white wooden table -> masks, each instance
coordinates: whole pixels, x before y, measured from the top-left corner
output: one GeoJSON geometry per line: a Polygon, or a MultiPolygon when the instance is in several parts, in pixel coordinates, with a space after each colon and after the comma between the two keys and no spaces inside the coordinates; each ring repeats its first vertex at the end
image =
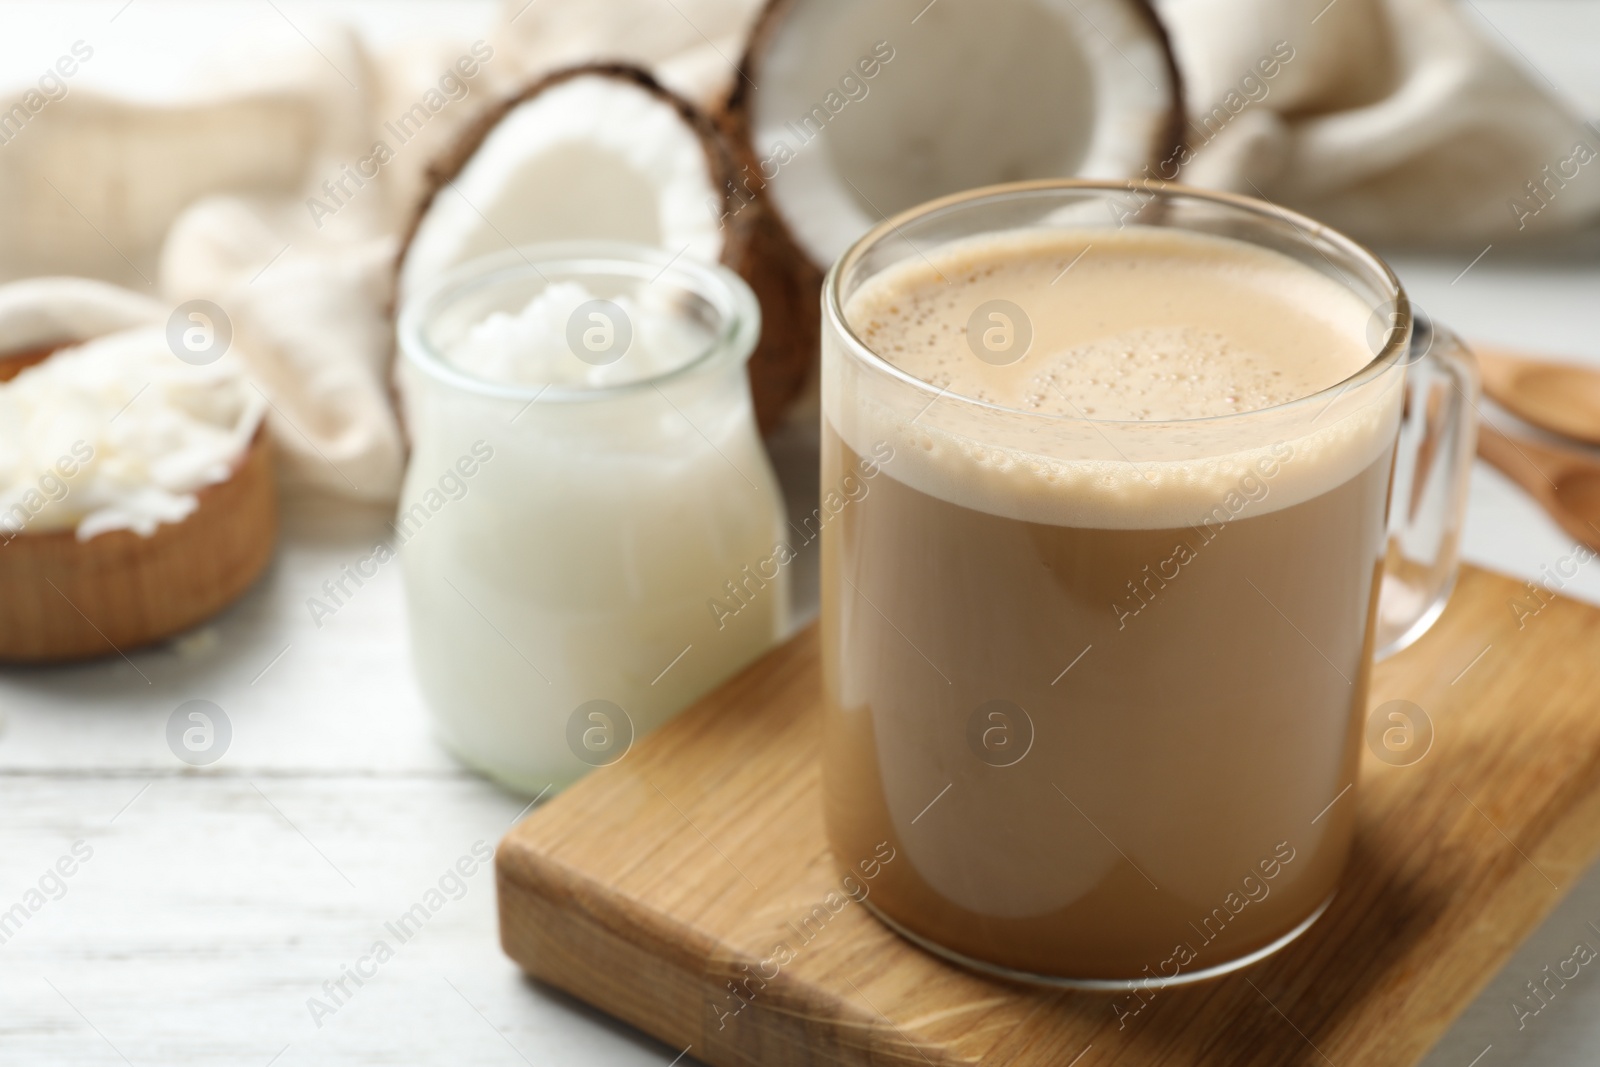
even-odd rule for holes
{"type": "MultiPolygon", "coordinates": [[[[476,860],[524,811],[526,802],[463,771],[435,746],[409,667],[398,568],[386,568],[318,629],[304,605],[323,583],[385,536],[386,512],[304,501],[290,506],[279,560],[240,605],[176,647],[70,668],[0,673],[0,1065],[133,1064],[667,1064],[685,1050],[666,1047],[523,977],[497,948],[492,872],[476,860]],[[177,760],[165,740],[169,715],[192,698],[215,702],[233,729],[226,755],[206,768],[177,760]],[[389,926],[420,902],[429,916],[403,940],[389,926]],[[6,926],[5,913],[19,902],[27,916],[6,926]],[[372,949],[382,940],[393,954],[377,962],[372,949]]],[[[1419,302],[1466,335],[1600,362],[1600,259],[1517,260],[1494,249],[1458,280],[1467,257],[1394,259],[1419,302]]],[[[1429,1066],[1590,1064],[1600,1059],[1600,977],[1586,971],[1521,1032],[1507,1003],[1525,981],[1567,956],[1577,938],[1600,946],[1600,875],[1592,872],[1428,1059],[1429,1066]]],[[[1600,6],[1545,0],[1479,0],[1478,9],[1593,115],[1600,116],[1600,6]]],[[[1528,578],[1572,547],[1507,481],[1479,466],[1465,548],[1473,561],[1528,578]]],[[[7,6],[0,70],[33,69],[23,24],[47,25],[49,48],[74,18],[108,18],[111,6],[7,6]]],[[[811,443],[793,440],[781,465],[795,494],[815,484],[811,443]]],[[[453,32],[488,23],[488,5],[448,5],[453,32]]],[[[156,0],[141,0],[120,19],[162,19],[190,9],[156,0]]],[[[1600,565],[1590,565],[1567,591],[1600,604],[1600,565]]],[[[439,17],[437,4],[407,8],[406,18],[439,17]]],[[[393,21],[367,4],[350,6],[356,17],[393,21]]]]}

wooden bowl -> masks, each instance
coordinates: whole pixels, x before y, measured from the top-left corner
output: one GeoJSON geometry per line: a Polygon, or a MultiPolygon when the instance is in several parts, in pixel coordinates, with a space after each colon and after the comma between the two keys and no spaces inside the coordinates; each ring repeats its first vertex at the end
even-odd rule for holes
{"type": "Polygon", "coordinates": [[[198,491],[198,508],[181,522],[160,525],[151,537],[120,529],[80,542],[73,530],[23,531],[6,541],[0,532],[0,662],[37,663],[77,660],[121,653],[169,638],[204,621],[238,598],[263,571],[273,555],[278,525],[277,494],[266,427],[259,429],[228,479],[198,491]]]}

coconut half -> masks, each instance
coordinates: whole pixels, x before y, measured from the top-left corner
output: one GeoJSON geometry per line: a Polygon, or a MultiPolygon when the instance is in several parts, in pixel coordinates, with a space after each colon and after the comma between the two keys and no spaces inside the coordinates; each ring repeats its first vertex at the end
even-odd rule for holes
{"type": "Polygon", "coordinates": [[[802,385],[817,339],[814,302],[792,266],[802,259],[764,207],[737,195],[733,150],[704,111],[659,85],[647,71],[619,64],[593,64],[558,71],[488,110],[429,171],[426,195],[400,248],[398,291],[402,300],[458,264],[483,255],[544,241],[607,239],[645,243],[698,261],[724,264],[742,276],[758,296],[764,317],[762,337],[749,366],[757,419],[764,430],[774,427],[802,385]]]}
{"type": "Polygon", "coordinates": [[[727,108],[727,125],[745,164],[765,182],[764,194],[816,268],[830,264],[861,234],[885,218],[938,196],[1001,182],[1054,177],[1113,179],[1170,177],[1184,126],[1180,78],[1164,31],[1146,0],[883,0],[846,4],[833,0],[772,0],[758,21],[727,108]]]}

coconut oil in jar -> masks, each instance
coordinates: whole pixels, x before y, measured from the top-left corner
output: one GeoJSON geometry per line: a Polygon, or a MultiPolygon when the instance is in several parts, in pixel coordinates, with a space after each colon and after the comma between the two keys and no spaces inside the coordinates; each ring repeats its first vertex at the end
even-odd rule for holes
{"type": "Polygon", "coordinates": [[[466,264],[405,306],[400,319],[401,391],[412,451],[395,528],[404,574],[414,670],[445,744],[474,769],[530,794],[567,784],[590,768],[622,759],[635,741],[777,643],[788,614],[787,574],[759,568],[783,539],[783,501],[755,425],[745,366],[759,333],[759,309],[747,285],[727,270],[679,261],[649,247],[588,242],[532,247],[466,264]]]}

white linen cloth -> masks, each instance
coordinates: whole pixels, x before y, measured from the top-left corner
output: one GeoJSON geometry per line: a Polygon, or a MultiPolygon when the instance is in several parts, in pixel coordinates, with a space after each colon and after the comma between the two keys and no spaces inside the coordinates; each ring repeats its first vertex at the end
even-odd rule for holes
{"type": "MultiPolygon", "coordinates": [[[[73,274],[114,282],[169,306],[200,297],[222,306],[254,378],[273,403],[269,415],[287,483],[374,502],[395,498],[403,468],[403,444],[389,390],[393,257],[430,160],[481,104],[558,65],[594,58],[626,58],[650,67],[671,87],[710,105],[730,86],[758,0],[507,0],[497,31],[482,43],[439,36],[378,54],[337,24],[305,29],[314,48],[280,56],[238,54],[180,102],[113,99],[79,88],[40,101],[18,94],[23,121],[0,125],[0,190],[21,208],[0,215],[0,280],[73,274]]],[[[1574,231],[1600,219],[1600,136],[1451,0],[1165,0],[1160,4],[1186,84],[1192,154],[1179,180],[1268,197],[1376,243],[1479,243],[1574,231]],[[1260,64],[1279,59],[1270,79],[1260,64]]]]}
{"type": "Polygon", "coordinates": [[[1210,119],[1260,58],[1282,41],[1295,51],[1258,103],[1247,106],[1196,154],[1182,181],[1271,198],[1374,244],[1452,244],[1477,250],[1486,242],[1571,230],[1600,218],[1600,128],[1587,123],[1547,91],[1541,77],[1471,19],[1466,2],[1427,0],[1165,0],[1161,8],[1188,89],[1191,134],[1204,141],[1218,123],[1210,119]]]}

